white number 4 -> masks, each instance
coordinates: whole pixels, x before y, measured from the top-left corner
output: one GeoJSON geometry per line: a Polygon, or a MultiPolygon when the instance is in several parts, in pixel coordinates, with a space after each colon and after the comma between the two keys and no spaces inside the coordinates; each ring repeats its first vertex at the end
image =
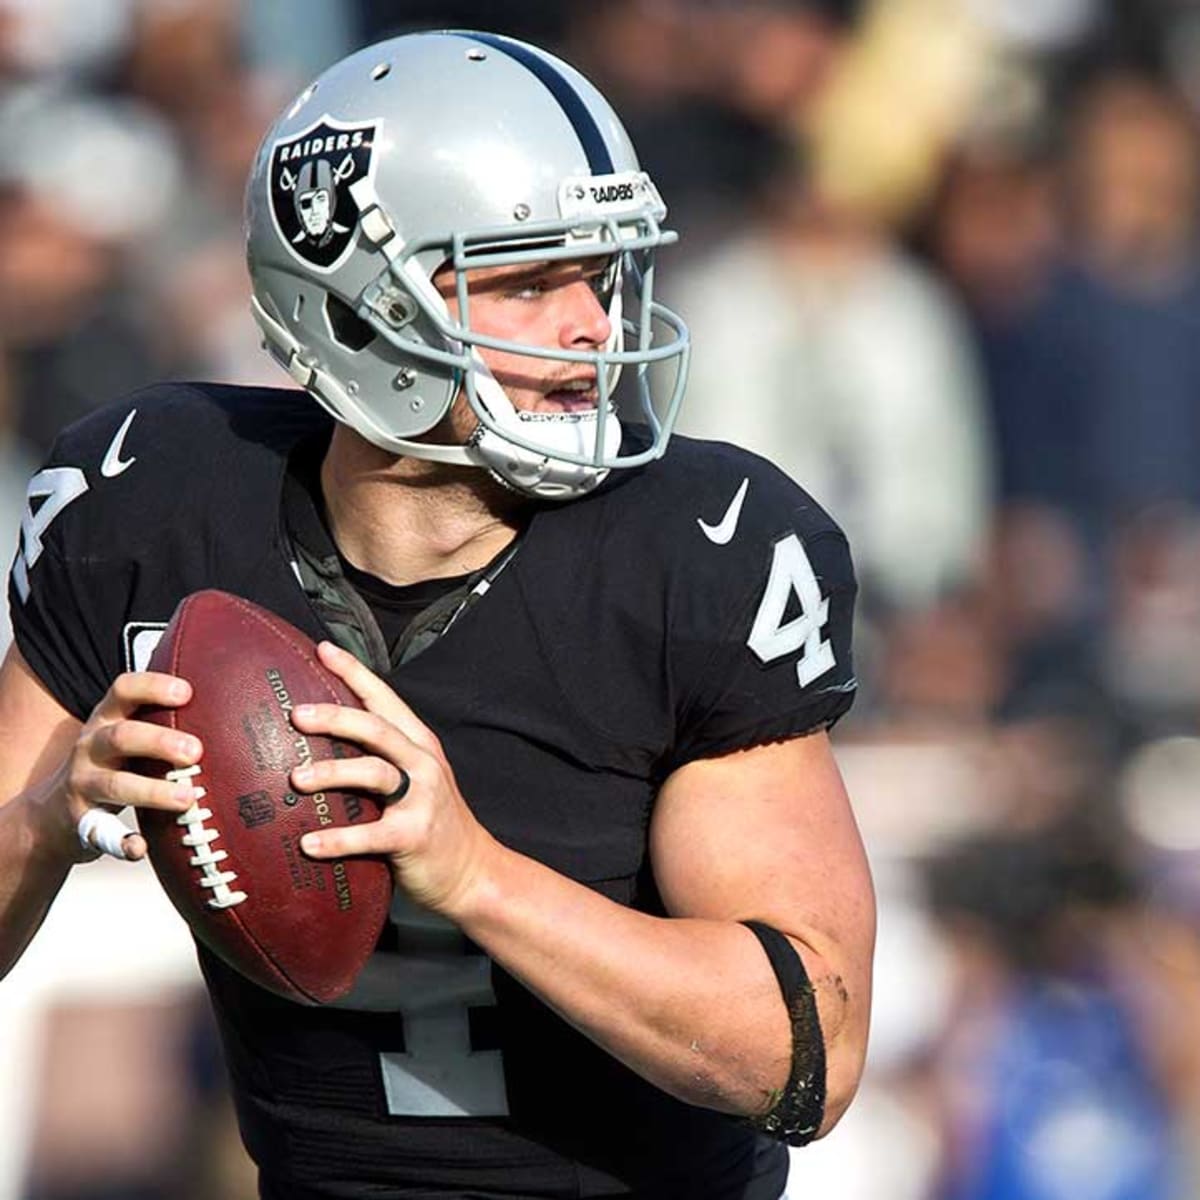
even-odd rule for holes
{"type": "Polygon", "coordinates": [[[822,596],[816,576],[800,539],[793,533],[775,544],[769,577],[747,643],[751,651],[765,664],[800,651],[797,669],[798,684],[803,688],[835,666],[835,657],[831,643],[821,637],[829,618],[829,599],[822,596]],[[785,623],[784,616],[793,594],[799,605],[799,613],[785,623]]]}
{"type": "Polygon", "coordinates": [[[83,471],[75,467],[44,468],[31,479],[27,489],[26,510],[22,520],[22,550],[13,567],[12,575],[17,592],[23,603],[29,598],[28,571],[36,564],[43,551],[42,536],[61,511],[89,489],[83,471]],[[33,505],[36,500],[42,500],[42,504],[34,511],[33,505]]]}

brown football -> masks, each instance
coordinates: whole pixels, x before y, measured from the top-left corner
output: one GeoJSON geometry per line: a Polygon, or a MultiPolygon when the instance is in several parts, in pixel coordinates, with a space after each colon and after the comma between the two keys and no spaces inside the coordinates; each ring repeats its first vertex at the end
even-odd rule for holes
{"type": "MultiPolygon", "coordinates": [[[[359,792],[298,793],[290,786],[289,772],[302,762],[361,753],[357,747],[325,737],[301,734],[289,720],[292,707],[303,702],[332,702],[359,707],[356,697],[318,661],[313,640],[276,615],[242,598],[213,589],[194,593],[180,602],[148,666],[189,680],[194,696],[178,709],[143,708],[139,717],[196,735],[204,746],[203,757],[189,778],[206,793],[186,814],[140,809],[139,820],[158,879],[198,939],[242,974],[280,995],[305,1003],[327,1003],[347,993],[374,948],[388,914],[392,890],[390,871],[379,858],[315,861],[300,851],[299,840],[308,831],[375,820],[381,808],[377,798],[359,792]]],[[[162,763],[142,766],[161,773],[162,763]]]]}

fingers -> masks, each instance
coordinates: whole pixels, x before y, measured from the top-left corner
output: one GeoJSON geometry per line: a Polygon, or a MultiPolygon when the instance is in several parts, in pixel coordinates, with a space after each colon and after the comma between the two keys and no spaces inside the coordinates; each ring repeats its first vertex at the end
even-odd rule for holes
{"type": "MultiPolygon", "coordinates": [[[[193,691],[186,681],[163,673],[131,672],[118,677],[93,713],[77,741],[69,763],[66,785],[70,806],[79,821],[88,820],[90,813],[106,811],[96,806],[118,809],[128,805],[183,812],[195,797],[191,783],[167,780],[169,770],[194,765],[202,756],[203,746],[195,736],[131,716],[143,705],[177,706],[188,701],[193,691]],[[160,770],[131,770],[130,762],[162,764],[160,770]]],[[[99,817],[90,817],[91,823],[81,836],[90,848],[113,852],[119,840],[124,847],[123,857],[140,857],[141,838],[126,842],[115,826],[99,817]],[[114,845],[100,845],[105,838],[114,845]]]]}
{"type": "Polygon", "coordinates": [[[410,777],[407,771],[380,757],[365,755],[346,758],[318,760],[295,768],[291,776],[293,785],[303,792],[349,790],[377,793],[387,800],[399,800],[407,789],[406,784],[410,777]]]}
{"type": "Polygon", "coordinates": [[[345,856],[394,854],[405,839],[401,832],[405,814],[397,814],[394,809],[414,784],[414,776],[423,779],[427,790],[432,784],[438,768],[433,758],[389,721],[375,713],[331,704],[311,705],[298,705],[293,711],[293,723],[304,732],[320,733],[358,744],[367,752],[361,755],[313,760],[292,770],[292,785],[304,792],[344,790],[375,793],[389,805],[389,821],[377,820],[355,825],[329,828],[304,836],[300,847],[315,858],[339,858],[345,856]]]}
{"type": "Polygon", "coordinates": [[[404,799],[410,789],[412,781],[411,776],[403,767],[397,767],[398,777],[398,783],[396,788],[384,797],[385,802],[394,803],[404,799]]]}
{"type": "MultiPolygon", "coordinates": [[[[291,776],[294,787],[303,792],[346,791],[372,792],[379,795],[387,806],[396,806],[407,795],[412,785],[412,776],[408,770],[377,756],[365,755],[348,758],[320,760],[294,769],[291,776]]],[[[386,826],[380,819],[356,825],[323,829],[319,834],[310,834],[301,839],[301,848],[314,857],[340,857],[348,855],[395,853],[397,846],[398,823],[393,816],[386,826]]]]}
{"type": "Polygon", "coordinates": [[[372,821],[360,825],[346,826],[325,829],[318,833],[310,833],[301,838],[300,846],[304,853],[314,858],[339,858],[365,855],[394,856],[397,850],[397,831],[394,824],[381,821],[372,821]]]}
{"type": "Polygon", "coordinates": [[[146,722],[126,719],[103,725],[86,733],[80,740],[71,777],[73,788],[88,804],[102,803],[118,807],[129,805],[182,811],[192,801],[194,789],[191,783],[166,780],[167,773],[173,769],[190,766],[199,761],[203,751],[201,741],[191,735],[146,722]],[[130,769],[130,761],[161,763],[161,769],[152,771],[130,769]]]}
{"type": "MultiPolygon", "coordinates": [[[[300,704],[292,711],[292,723],[302,732],[317,733],[360,746],[363,755],[315,760],[292,771],[293,786],[304,792],[348,790],[373,793],[383,798],[387,807],[380,819],[359,824],[327,828],[305,835],[300,844],[304,852],[318,859],[366,855],[388,856],[395,866],[429,845],[439,803],[443,805],[448,772],[438,739],[388,685],[351,655],[328,642],[319,644],[320,660],[348,686],[365,707],[361,709],[334,704],[300,704]],[[402,803],[411,791],[417,799],[402,803]]],[[[419,896],[420,888],[410,893],[419,896]]]]}
{"type": "Polygon", "coordinates": [[[113,720],[130,714],[141,706],[179,707],[191,700],[192,686],[182,678],[158,672],[127,672],[118,676],[93,712],[92,719],[113,720]]]}
{"type": "MultiPolygon", "coordinates": [[[[389,760],[405,760],[422,751],[395,722],[373,712],[334,704],[300,704],[292,712],[292,721],[296,728],[306,733],[319,733],[341,740],[354,742],[368,752],[389,760]]],[[[349,763],[352,759],[340,760],[349,763]]]]}
{"type": "Polygon", "coordinates": [[[204,752],[200,741],[189,734],[134,717],[141,707],[177,708],[192,697],[192,686],[183,679],[160,672],[127,672],[117,677],[85,723],[57,778],[68,822],[63,831],[72,829],[85,855],[105,854],[134,861],[147,855],[147,844],[139,832],[132,830],[116,816],[116,811],[127,806],[182,812],[195,800],[194,785],[166,777],[173,768],[187,767],[197,762],[204,752]],[[131,768],[130,763],[158,762],[161,766],[157,773],[147,774],[131,768]]]}
{"type": "Polygon", "coordinates": [[[148,855],[148,846],[142,834],[136,831],[129,831],[122,841],[122,847],[124,851],[124,858],[130,861],[140,861],[148,855]]]}
{"type": "Polygon", "coordinates": [[[76,812],[83,808],[76,824],[76,834],[83,849],[135,861],[145,857],[148,847],[141,834],[125,825],[113,810],[131,806],[140,810],[155,809],[178,813],[185,812],[196,800],[196,787],[188,781],[147,776],[134,771],[100,767],[85,761],[76,766],[71,775],[72,788],[77,800],[72,806],[76,812]]]}
{"type": "MultiPolygon", "coordinates": [[[[389,721],[375,713],[331,704],[304,704],[293,709],[292,721],[301,732],[320,733],[359,745],[365,754],[314,760],[294,768],[290,776],[294,787],[306,793],[322,791],[354,791],[375,793],[388,802],[398,802],[408,792],[414,774],[422,774],[434,765],[428,755],[389,721]]],[[[356,825],[332,828],[304,836],[300,845],[305,852],[321,858],[390,853],[396,850],[396,824],[385,825],[378,820],[356,825]]]]}
{"type": "Polygon", "coordinates": [[[148,722],[132,720],[121,720],[96,728],[89,736],[92,757],[107,762],[136,758],[160,760],[174,767],[193,765],[202,755],[202,744],[196,736],[148,722]]]}
{"type": "Polygon", "coordinates": [[[328,641],[318,644],[318,653],[322,663],[347,685],[367,710],[386,719],[412,741],[428,749],[433,749],[437,742],[433,734],[391,687],[351,654],[328,641]]]}
{"type": "Polygon", "coordinates": [[[80,819],[77,826],[77,834],[83,849],[97,851],[120,859],[137,860],[145,856],[147,847],[144,839],[138,831],[130,829],[116,814],[101,808],[94,808],[87,811],[80,819]]]}
{"type": "Polygon", "coordinates": [[[79,768],[74,778],[75,788],[88,807],[100,804],[116,808],[129,806],[179,812],[185,811],[195,799],[195,785],[187,781],[181,782],[165,778],[166,770],[161,778],[129,770],[89,766],[79,768]]]}

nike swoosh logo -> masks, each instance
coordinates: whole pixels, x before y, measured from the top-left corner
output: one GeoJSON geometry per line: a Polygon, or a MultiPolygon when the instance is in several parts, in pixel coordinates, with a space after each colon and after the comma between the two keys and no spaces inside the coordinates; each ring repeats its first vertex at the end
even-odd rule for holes
{"type": "Polygon", "coordinates": [[[133,421],[137,414],[137,410],[133,409],[129,413],[111,441],[103,458],[100,470],[102,475],[107,478],[112,478],[120,475],[138,460],[134,455],[125,460],[120,457],[125,438],[133,421]]]}
{"type": "Polygon", "coordinates": [[[716,525],[711,525],[697,517],[697,523],[704,534],[715,545],[726,545],[732,540],[735,534],[750,482],[748,478],[744,478],[720,522],[716,525]]]}

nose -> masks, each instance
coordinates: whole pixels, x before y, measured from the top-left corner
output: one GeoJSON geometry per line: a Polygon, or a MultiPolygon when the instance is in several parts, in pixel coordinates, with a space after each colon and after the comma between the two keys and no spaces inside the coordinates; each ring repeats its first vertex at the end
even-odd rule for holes
{"type": "Polygon", "coordinates": [[[599,347],[607,343],[611,334],[611,323],[608,313],[589,281],[581,279],[573,281],[561,290],[564,306],[560,330],[560,345],[564,348],[599,347]]]}

